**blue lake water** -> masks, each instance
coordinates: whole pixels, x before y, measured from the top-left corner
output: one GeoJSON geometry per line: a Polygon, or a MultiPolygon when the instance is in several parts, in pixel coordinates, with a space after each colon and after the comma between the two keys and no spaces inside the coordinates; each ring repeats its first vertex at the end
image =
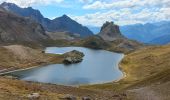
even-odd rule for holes
{"type": "Polygon", "coordinates": [[[73,50],[77,50],[83,52],[85,55],[82,62],[75,64],[68,65],[60,64],[55,64],[38,67],[26,70],[18,71],[10,73],[11,74],[15,76],[17,76],[22,80],[39,82],[56,84],[65,85],[81,85],[94,84],[98,84],[102,83],[111,82],[120,79],[123,75],[123,74],[119,69],[118,65],[119,63],[122,59],[124,55],[119,53],[115,53],[103,50],[95,50],[82,47],[49,47],[44,51],[47,53],[62,54],[73,50]]]}

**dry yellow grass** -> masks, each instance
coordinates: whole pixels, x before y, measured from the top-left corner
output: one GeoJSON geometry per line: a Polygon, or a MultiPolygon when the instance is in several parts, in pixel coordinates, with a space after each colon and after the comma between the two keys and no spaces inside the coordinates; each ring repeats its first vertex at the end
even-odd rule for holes
{"type": "Polygon", "coordinates": [[[69,94],[74,96],[78,99],[76,100],[83,100],[80,98],[85,97],[89,97],[93,100],[95,99],[100,100],[120,100],[120,98],[122,98],[121,100],[126,100],[125,97],[121,97],[121,95],[122,94],[118,94],[111,91],[98,91],[86,89],[84,89],[73,87],[62,86],[58,85],[46,84],[40,83],[28,82],[12,79],[7,78],[3,77],[0,77],[0,100],[31,100],[26,96],[31,93],[38,93],[40,94],[40,98],[37,100],[64,100],[59,98],[62,98],[69,94]]]}
{"type": "MultiPolygon", "coordinates": [[[[168,46],[164,46],[152,47],[144,48],[142,49],[127,55],[123,60],[121,64],[121,69],[126,73],[126,77],[125,80],[133,81],[137,81],[145,79],[158,74],[160,73],[167,72],[165,71],[170,70],[170,45],[166,45],[168,46]]],[[[169,73],[165,73],[168,75],[169,75],[169,73]]]]}

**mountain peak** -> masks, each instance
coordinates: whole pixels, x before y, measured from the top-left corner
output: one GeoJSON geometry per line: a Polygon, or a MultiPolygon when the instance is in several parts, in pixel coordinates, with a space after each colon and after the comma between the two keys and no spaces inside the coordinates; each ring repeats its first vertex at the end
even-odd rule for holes
{"type": "Polygon", "coordinates": [[[15,11],[16,12],[20,10],[20,9],[24,9],[19,6],[13,3],[6,2],[2,2],[4,3],[0,4],[0,6],[4,8],[5,10],[10,11],[11,11],[11,9],[15,11]]]}
{"type": "Polygon", "coordinates": [[[107,20],[106,24],[105,22],[101,28],[99,35],[100,36],[105,40],[112,41],[118,38],[123,38],[123,37],[119,29],[119,26],[115,24],[113,23],[115,22],[108,22],[107,20]]]}
{"type": "MultiPolygon", "coordinates": [[[[4,3],[0,4],[0,6],[6,9],[6,10],[15,9],[13,10],[17,9],[18,10],[23,8],[21,7],[16,4],[7,2],[2,2],[4,3]]],[[[33,10],[33,8],[31,7],[25,7],[29,10],[33,10]]]]}
{"type": "Polygon", "coordinates": [[[114,22],[111,21],[111,22],[106,21],[101,28],[101,32],[104,28],[111,26],[113,26],[111,27],[115,26],[114,22]]]}
{"type": "Polygon", "coordinates": [[[15,5],[12,3],[4,2],[0,5],[15,5]]]}
{"type": "Polygon", "coordinates": [[[70,17],[65,14],[60,17],[56,18],[56,20],[61,19],[65,20],[69,19],[67,20],[72,20],[70,17]]]}
{"type": "Polygon", "coordinates": [[[64,15],[61,16],[67,18],[70,16],[67,16],[65,13],[64,15]]]}
{"type": "Polygon", "coordinates": [[[4,2],[0,5],[3,6],[15,6],[16,7],[17,6],[18,7],[16,4],[7,2],[4,2]]]}

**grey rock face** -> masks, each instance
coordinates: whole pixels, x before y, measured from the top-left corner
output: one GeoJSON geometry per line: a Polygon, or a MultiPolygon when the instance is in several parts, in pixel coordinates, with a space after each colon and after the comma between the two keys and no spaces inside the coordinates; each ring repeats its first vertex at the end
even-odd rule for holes
{"type": "Polygon", "coordinates": [[[123,38],[124,38],[119,29],[119,26],[114,24],[113,22],[107,22],[104,24],[103,25],[101,28],[99,35],[100,36],[105,40],[108,41],[112,41],[116,39],[123,38]]]}

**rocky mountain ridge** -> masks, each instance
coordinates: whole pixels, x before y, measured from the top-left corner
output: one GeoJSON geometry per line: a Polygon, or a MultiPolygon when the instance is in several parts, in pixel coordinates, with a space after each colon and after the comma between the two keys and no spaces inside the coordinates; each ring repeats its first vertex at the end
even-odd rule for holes
{"type": "Polygon", "coordinates": [[[85,37],[93,35],[93,32],[92,32],[86,27],[73,20],[69,17],[66,15],[64,15],[60,17],[56,18],[52,20],[49,19],[44,17],[39,10],[36,10],[31,7],[26,8],[22,8],[12,3],[9,3],[5,2],[0,5],[0,6],[9,11],[20,16],[24,17],[28,17],[34,20],[42,25],[46,31],[53,32],[64,32],[64,31],[72,33],[80,34],[81,37],[85,37]]]}
{"type": "Polygon", "coordinates": [[[38,23],[37,23],[31,19],[29,18],[24,18],[16,15],[12,13],[7,11],[3,8],[0,7],[0,41],[3,42],[39,42],[50,38],[48,36],[45,32],[44,28],[38,23]]]}

